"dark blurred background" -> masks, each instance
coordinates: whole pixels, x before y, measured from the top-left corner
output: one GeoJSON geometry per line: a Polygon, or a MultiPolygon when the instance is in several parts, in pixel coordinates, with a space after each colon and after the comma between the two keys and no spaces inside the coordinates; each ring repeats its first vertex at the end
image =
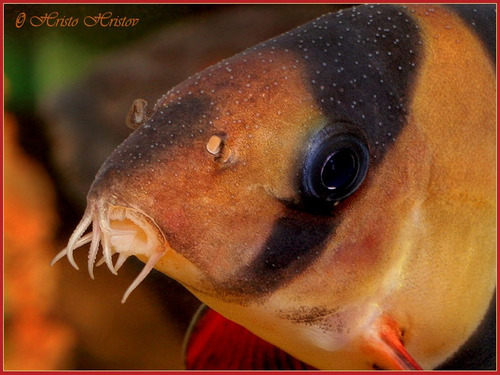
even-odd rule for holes
{"type": "Polygon", "coordinates": [[[132,131],[125,126],[125,117],[134,98],[144,98],[152,104],[168,90],[191,75],[220,60],[325,13],[337,10],[345,5],[96,5],[47,5],[4,5],[4,328],[4,369],[9,370],[99,369],[183,369],[182,340],[190,319],[200,303],[175,282],[155,270],[133,293],[124,306],[120,302],[121,296],[143,266],[138,260],[129,260],[115,277],[104,268],[96,270],[96,280],[91,280],[85,270],[88,247],[80,249],[75,258],[82,268],[78,273],[64,259],[51,268],[48,263],[63,247],[84,211],[86,194],[100,165],[111,152],[132,131]],[[83,19],[107,13],[115,17],[139,20],[134,27],[85,26],[83,19]],[[71,18],[79,23],[73,27],[61,26],[71,18]],[[45,15],[56,18],[42,22],[45,15]]]}

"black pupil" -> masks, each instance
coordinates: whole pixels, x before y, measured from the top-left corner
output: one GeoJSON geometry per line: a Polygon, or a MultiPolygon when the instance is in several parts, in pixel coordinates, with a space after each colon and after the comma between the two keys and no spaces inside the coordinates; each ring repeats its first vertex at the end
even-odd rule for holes
{"type": "Polygon", "coordinates": [[[355,153],[350,149],[346,148],[342,148],[329,156],[321,171],[321,181],[326,188],[330,190],[334,190],[348,187],[356,178],[358,170],[358,165],[355,153]]]}

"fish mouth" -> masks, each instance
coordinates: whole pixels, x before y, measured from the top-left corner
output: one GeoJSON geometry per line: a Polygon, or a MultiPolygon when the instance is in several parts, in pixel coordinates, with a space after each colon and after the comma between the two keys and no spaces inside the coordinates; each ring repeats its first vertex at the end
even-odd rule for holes
{"type": "Polygon", "coordinates": [[[163,234],[152,218],[137,209],[100,202],[93,205],[89,204],[82,218],[69,239],[67,246],[52,260],[51,265],[66,256],[73,267],[78,270],[79,268],[73,256],[75,250],[89,243],[90,247],[88,259],[88,270],[90,277],[94,279],[94,266],[105,263],[111,272],[116,275],[119,269],[129,256],[133,255],[147,258],[144,268],[124,293],[121,303],[125,302],[130,294],[147,276],[170,247],[163,234]],[[100,244],[102,249],[102,258],[96,263],[100,244]],[[116,261],[113,265],[113,258],[114,254],[118,254],[116,261]],[[90,226],[91,232],[84,234],[90,226]]]}

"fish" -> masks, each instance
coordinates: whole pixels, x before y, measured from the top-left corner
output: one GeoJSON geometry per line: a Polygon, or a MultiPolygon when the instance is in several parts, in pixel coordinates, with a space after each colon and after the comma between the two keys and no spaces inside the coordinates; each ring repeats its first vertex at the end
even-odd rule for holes
{"type": "Polygon", "coordinates": [[[135,129],[103,163],[89,191],[86,210],[68,242],[52,263],[64,257],[78,270],[73,251],[90,243],[87,268],[92,279],[95,265],[104,264],[114,275],[131,255],[146,263],[123,296],[123,303],[154,267],[180,283],[218,315],[312,368],[354,370],[389,369],[435,369],[450,360],[478,332],[496,292],[496,5],[428,5],[366,4],[327,14],[291,31],[264,42],[197,73],[163,95],[149,111],[144,101],[135,101],[127,117],[127,125],[135,129]]]}

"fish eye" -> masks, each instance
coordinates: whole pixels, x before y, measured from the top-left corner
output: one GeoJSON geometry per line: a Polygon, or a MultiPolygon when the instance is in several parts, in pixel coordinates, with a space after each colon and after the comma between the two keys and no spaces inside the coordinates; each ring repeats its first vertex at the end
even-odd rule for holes
{"type": "Polygon", "coordinates": [[[351,185],[355,181],[359,171],[359,159],[357,154],[351,149],[345,147],[335,151],[327,157],[327,159],[322,167],[320,174],[321,181],[324,187],[330,190],[342,189],[351,185]]]}
{"type": "Polygon", "coordinates": [[[346,198],[355,192],[361,185],[367,174],[369,162],[369,152],[365,140],[359,132],[352,131],[353,127],[347,124],[335,123],[320,130],[312,139],[307,151],[302,169],[301,186],[302,193],[309,199],[319,202],[335,203],[346,198]]]}

